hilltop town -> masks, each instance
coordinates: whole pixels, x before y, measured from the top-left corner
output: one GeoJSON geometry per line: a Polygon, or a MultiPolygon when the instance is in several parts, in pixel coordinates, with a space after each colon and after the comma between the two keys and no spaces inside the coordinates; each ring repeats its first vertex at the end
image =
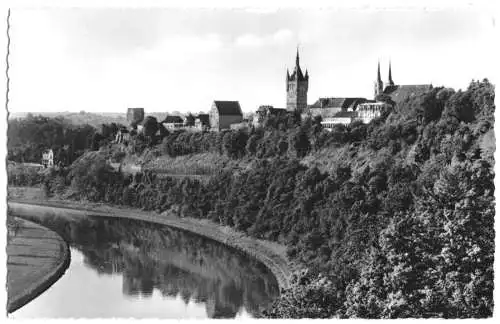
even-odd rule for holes
{"type": "MultiPolygon", "coordinates": [[[[310,78],[308,70],[302,71],[299,52],[297,48],[294,66],[292,70],[287,69],[285,81],[285,101],[283,107],[275,107],[271,105],[260,105],[252,114],[244,114],[239,101],[214,100],[208,113],[184,114],[168,111],[156,113],[150,113],[146,116],[145,108],[127,108],[126,118],[120,113],[106,114],[91,114],[83,112],[63,114],[59,117],[53,114],[43,114],[49,118],[62,118],[66,122],[77,126],[88,124],[100,131],[87,140],[95,144],[90,145],[98,148],[98,142],[107,136],[102,134],[112,132],[113,136],[113,142],[119,144],[129,144],[139,135],[154,139],[162,139],[169,133],[180,131],[193,133],[200,132],[219,132],[227,130],[243,130],[247,132],[264,126],[267,120],[279,118],[287,118],[291,114],[299,117],[302,122],[309,119],[314,121],[326,131],[330,131],[337,125],[348,126],[356,122],[367,124],[374,120],[391,111],[401,103],[424,94],[433,89],[432,84],[408,85],[397,84],[393,81],[391,64],[389,61],[387,82],[382,81],[380,62],[378,63],[374,85],[373,98],[353,97],[341,97],[327,96],[318,98],[314,103],[308,104],[308,94],[310,78]],[[146,135],[144,127],[149,127],[146,135]]],[[[63,158],[53,152],[54,148],[46,145],[39,159],[34,165],[48,167],[56,165],[67,164],[74,159],[63,158]]],[[[34,115],[28,113],[28,116],[20,115],[10,116],[24,118],[34,115]]],[[[419,121],[421,116],[416,116],[419,121]]],[[[89,147],[86,143],[83,147],[89,147]]]]}
{"type": "MultiPolygon", "coordinates": [[[[239,101],[214,100],[208,114],[189,115],[182,115],[168,114],[160,123],[169,131],[179,130],[196,131],[220,131],[226,129],[242,129],[262,126],[266,117],[275,116],[289,112],[298,112],[302,119],[311,118],[320,118],[321,125],[328,130],[336,124],[348,125],[353,122],[359,120],[366,124],[372,120],[381,116],[383,112],[389,110],[402,101],[421,94],[432,89],[432,84],[412,85],[400,85],[393,82],[391,65],[389,62],[388,79],[386,83],[382,81],[379,61],[376,79],[374,83],[374,95],[372,99],[357,97],[320,97],[312,104],[308,105],[309,74],[306,69],[305,74],[300,65],[300,56],[297,48],[295,65],[291,73],[287,68],[286,75],[286,105],[282,107],[274,107],[270,105],[260,105],[250,118],[245,118],[239,101]]],[[[121,141],[128,136],[129,131],[141,132],[145,113],[144,108],[129,108],[127,112],[127,120],[132,129],[121,129],[116,141],[121,141]]]]}

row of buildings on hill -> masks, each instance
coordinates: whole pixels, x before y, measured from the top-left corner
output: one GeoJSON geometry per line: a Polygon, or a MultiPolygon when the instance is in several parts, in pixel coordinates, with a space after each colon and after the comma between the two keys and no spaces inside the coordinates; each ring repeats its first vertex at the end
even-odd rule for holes
{"type": "Polygon", "coordinates": [[[378,64],[377,77],[374,87],[374,95],[373,99],[369,99],[360,97],[326,97],[320,98],[311,105],[308,105],[309,74],[307,70],[303,73],[300,63],[299,53],[297,50],[295,66],[291,74],[287,68],[286,79],[286,108],[277,108],[270,106],[261,106],[257,111],[256,116],[266,116],[284,111],[294,111],[298,110],[303,116],[321,117],[323,126],[328,129],[337,124],[349,124],[356,120],[360,120],[365,123],[368,123],[375,118],[379,117],[385,110],[409,97],[414,96],[432,89],[432,84],[414,85],[396,85],[392,78],[392,73],[391,64],[389,63],[388,81],[385,84],[382,80],[380,70],[380,63],[378,64]],[[387,100],[381,101],[380,99],[383,95],[390,100],[390,104],[387,100]]]}
{"type": "MultiPolygon", "coordinates": [[[[308,105],[309,74],[307,70],[303,71],[300,65],[300,57],[297,49],[294,69],[290,72],[287,68],[286,75],[286,107],[280,108],[262,104],[255,113],[252,120],[245,120],[239,101],[227,101],[217,100],[213,102],[208,114],[200,114],[194,117],[194,122],[187,120],[187,116],[168,116],[161,122],[166,129],[171,130],[182,129],[193,131],[233,129],[262,125],[266,117],[292,111],[299,111],[303,117],[309,116],[313,118],[320,116],[324,127],[328,130],[336,124],[342,124],[346,125],[356,120],[368,123],[375,118],[379,117],[385,110],[409,97],[414,96],[432,89],[432,84],[414,85],[396,85],[392,78],[391,64],[389,63],[388,81],[384,83],[381,78],[380,63],[378,65],[377,76],[374,86],[374,94],[373,99],[358,97],[321,97],[312,104],[308,105]],[[391,100],[379,100],[383,96],[391,100]]],[[[142,120],[144,117],[144,110],[140,108],[131,108],[137,110],[142,110],[142,120]]]]}

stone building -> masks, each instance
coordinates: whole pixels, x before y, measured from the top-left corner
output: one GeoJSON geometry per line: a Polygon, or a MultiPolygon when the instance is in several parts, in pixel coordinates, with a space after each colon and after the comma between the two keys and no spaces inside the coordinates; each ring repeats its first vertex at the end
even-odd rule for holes
{"type": "Polygon", "coordinates": [[[140,124],[144,119],[144,108],[128,108],[127,113],[127,120],[130,126],[132,126],[140,124]]]}
{"type": "Polygon", "coordinates": [[[362,103],[367,102],[367,99],[358,97],[354,98],[331,97],[327,98],[320,98],[312,105],[308,107],[308,112],[312,118],[320,116],[324,119],[334,117],[337,113],[345,111],[355,111],[358,105],[362,103]]]}
{"type": "Polygon", "coordinates": [[[384,111],[391,108],[390,104],[382,102],[369,102],[363,103],[358,105],[357,110],[357,119],[363,121],[363,123],[368,123],[372,120],[381,116],[384,111]]]}
{"type": "Polygon", "coordinates": [[[233,130],[240,130],[249,129],[252,125],[248,119],[244,119],[239,123],[234,123],[230,125],[230,129],[233,130]]]}
{"type": "Polygon", "coordinates": [[[197,130],[202,131],[210,128],[210,115],[208,114],[200,114],[196,117],[195,122],[195,126],[194,126],[197,130]]]}
{"type": "Polygon", "coordinates": [[[411,97],[427,92],[433,88],[432,84],[408,85],[396,85],[393,80],[392,77],[391,62],[389,65],[388,81],[384,84],[381,78],[380,69],[380,63],[378,63],[377,78],[374,85],[374,95],[375,101],[379,95],[385,95],[389,96],[394,103],[397,104],[411,97]]]}
{"type": "Polygon", "coordinates": [[[321,122],[321,124],[326,130],[330,129],[336,124],[342,124],[347,126],[351,123],[356,120],[357,116],[357,112],[355,111],[341,111],[332,116],[324,118],[321,122]]]}
{"type": "Polygon", "coordinates": [[[41,164],[46,168],[55,166],[54,165],[54,154],[52,149],[47,149],[42,152],[42,162],[41,164]]]}
{"type": "Polygon", "coordinates": [[[119,129],[117,133],[115,138],[115,142],[119,144],[126,144],[130,142],[131,138],[129,130],[125,128],[121,128],[123,129],[119,129]]]}
{"type": "Polygon", "coordinates": [[[210,126],[212,130],[230,129],[230,125],[242,122],[243,118],[243,114],[240,105],[238,101],[214,101],[211,108],[209,115],[210,121],[210,126]]]}
{"type": "Polygon", "coordinates": [[[291,75],[287,68],[286,83],[286,87],[287,97],[286,108],[288,111],[292,111],[297,110],[301,112],[307,109],[307,102],[308,82],[309,78],[308,71],[304,75],[300,67],[299,60],[299,53],[297,48],[296,61],[296,65],[291,75]]]}
{"type": "Polygon", "coordinates": [[[270,116],[276,116],[287,113],[287,109],[283,108],[274,108],[273,106],[267,105],[261,105],[254,114],[252,123],[254,127],[262,126],[265,119],[266,118],[270,116]]]}
{"type": "Polygon", "coordinates": [[[165,117],[165,119],[161,122],[162,124],[167,130],[172,131],[176,129],[180,129],[184,128],[185,124],[185,119],[180,116],[176,116],[170,115],[165,117]]]}

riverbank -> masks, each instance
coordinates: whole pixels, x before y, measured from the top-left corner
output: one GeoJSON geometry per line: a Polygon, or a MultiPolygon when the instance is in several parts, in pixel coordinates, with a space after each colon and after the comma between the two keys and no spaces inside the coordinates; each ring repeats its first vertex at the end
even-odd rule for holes
{"type": "Polygon", "coordinates": [[[69,210],[73,213],[79,213],[86,216],[97,216],[125,218],[147,221],[169,226],[194,233],[217,241],[239,250],[258,260],[268,267],[276,278],[281,289],[288,288],[290,276],[293,270],[293,266],[287,259],[285,246],[272,242],[256,239],[227,227],[223,227],[207,220],[185,217],[181,218],[170,212],[160,214],[153,212],[147,212],[140,210],[109,205],[62,200],[51,198],[45,199],[38,188],[9,188],[8,206],[10,211],[15,215],[20,216],[29,212],[30,205],[35,205],[39,208],[45,208],[48,212],[53,208],[69,210]]]}
{"type": "Polygon", "coordinates": [[[46,290],[62,276],[68,267],[70,260],[70,254],[68,245],[58,234],[42,226],[14,216],[14,224],[8,226],[7,255],[7,312],[11,313],[23,306],[46,290]]]}

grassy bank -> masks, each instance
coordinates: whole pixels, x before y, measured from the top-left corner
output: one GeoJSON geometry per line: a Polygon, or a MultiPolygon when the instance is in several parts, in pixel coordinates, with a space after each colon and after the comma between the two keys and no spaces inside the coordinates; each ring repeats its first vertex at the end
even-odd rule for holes
{"type": "Polygon", "coordinates": [[[9,225],[7,251],[7,310],[9,313],[13,312],[35,298],[47,289],[63,275],[69,264],[70,260],[70,254],[68,246],[58,234],[44,227],[26,220],[12,217],[10,223],[15,225],[15,230],[11,231],[9,225]],[[35,255],[33,251],[37,251],[35,255]]]}

